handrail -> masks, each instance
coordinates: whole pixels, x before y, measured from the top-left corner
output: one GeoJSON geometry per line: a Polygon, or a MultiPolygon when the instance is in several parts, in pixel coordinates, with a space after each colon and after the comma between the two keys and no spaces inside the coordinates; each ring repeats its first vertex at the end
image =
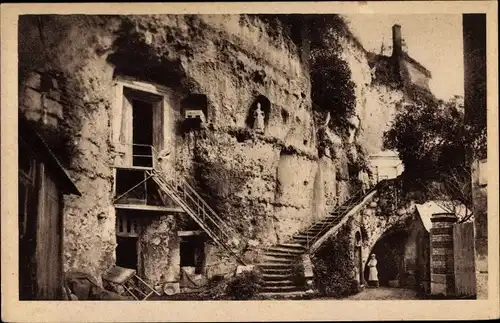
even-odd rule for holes
{"type": "MultiPolygon", "coordinates": [[[[227,236],[227,235],[219,226],[211,217],[207,217],[217,228],[223,234],[227,236]]],[[[186,196],[190,198],[194,203],[198,202],[200,200],[196,200],[191,196],[187,194],[186,196]]],[[[201,212],[202,212],[206,213],[202,208],[201,212]]],[[[186,205],[190,207],[192,206],[186,205]]],[[[187,204],[186,202],[185,204],[187,204]]],[[[198,208],[199,210],[199,207],[198,208]]]]}
{"type": "Polygon", "coordinates": [[[186,180],[180,177],[176,176],[172,179],[168,179],[164,176],[161,167],[158,162],[159,158],[159,154],[153,146],[138,144],[131,144],[138,146],[146,146],[151,148],[152,168],[148,172],[156,183],[196,221],[214,240],[235,257],[241,264],[245,264],[237,254],[226,244],[224,240],[229,240],[231,233],[236,234],[236,231],[226,224],[208,204],[194,189],[186,180]]]}
{"type": "Polygon", "coordinates": [[[212,214],[216,219],[220,221],[227,230],[235,232],[234,231],[236,230],[234,230],[227,225],[218,215],[208,204],[189,184],[186,180],[182,179],[181,180],[183,183],[197,198],[212,214]]]}
{"type": "MultiPolygon", "coordinates": [[[[197,216],[196,218],[196,214],[190,205],[188,205],[185,201],[178,197],[176,195],[174,192],[171,192],[173,196],[172,197],[178,203],[182,205],[188,210],[190,211],[188,212],[193,214],[191,215],[194,216],[197,223],[200,220],[197,216]]],[[[205,228],[203,229],[208,233],[212,235],[215,235],[215,233],[212,228],[208,227],[202,223],[198,223],[205,228]]],[[[153,178],[161,187],[161,184],[157,182],[157,180],[154,176],[153,178]]],[[[172,191],[171,189],[167,187],[167,190],[172,191]]],[[[223,231],[219,229],[222,233],[223,231]]],[[[226,246],[223,247],[227,248],[226,246]]]]}
{"type": "MultiPolygon", "coordinates": [[[[364,197],[375,189],[376,185],[370,189],[363,193],[363,190],[364,189],[360,189],[353,194],[348,200],[341,205],[334,209],[332,213],[334,213],[339,210],[345,206],[348,206],[343,212],[339,212],[336,218],[342,218],[351,210],[353,206],[357,205],[361,201],[362,201],[364,197]],[[358,194],[362,193],[364,194],[358,194]]],[[[308,237],[311,236],[307,233],[314,225],[314,224],[307,228],[304,233],[305,233],[307,239],[306,241],[308,249],[314,244],[315,240],[323,234],[326,228],[328,228],[331,224],[331,222],[325,222],[320,228],[316,234],[310,238],[308,237]]]]}
{"type": "MultiPolygon", "coordinates": [[[[180,184],[181,184],[187,188],[206,208],[216,219],[220,221],[220,222],[224,228],[226,230],[235,234],[236,234],[236,231],[227,225],[218,215],[208,204],[184,178],[179,177],[175,177],[175,179],[167,180],[167,181],[172,183],[173,185],[180,184]]],[[[153,163],[153,169],[159,173],[162,174],[161,170],[159,167],[155,167],[155,163],[153,163]]],[[[154,154],[159,155],[155,148],[151,147],[154,154]]]]}
{"type": "Polygon", "coordinates": [[[150,175],[144,179],[122,194],[114,199],[113,202],[114,203],[121,198],[127,194],[132,191],[136,188],[144,183],[152,177],[152,175],[150,175]]]}
{"type": "MultiPolygon", "coordinates": [[[[195,205],[197,209],[207,215],[207,216],[213,223],[222,232],[227,236],[226,232],[224,230],[232,232],[236,232],[234,230],[230,229],[230,227],[226,225],[223,221],[208,205],[186,182],[179,178],[178,180],[179,184],[183,185],[182,190],[183,188],[183,195],[191,200],[195,205]],[[191,193],[185,190],[186,186],[191,192],[196,194],[189,194],[191,193]],[[210,217],[215,217],[215,219],[219,221],[219,224],[213,219],[210,217]],[[210,214],[205,210],[209,210],[211,214],[210,214]],[[202,205],[198,204],[201,203],[202,205]]],[[[169,181],[176,185],[175,181],[169,181]]]]}

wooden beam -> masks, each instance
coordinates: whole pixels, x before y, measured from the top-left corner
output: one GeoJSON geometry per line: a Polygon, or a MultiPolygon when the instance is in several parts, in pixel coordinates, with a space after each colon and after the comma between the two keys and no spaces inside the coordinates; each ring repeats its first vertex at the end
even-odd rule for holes
{"type": "Polygon", "coordinates": [[[118,209],[125,209],[136,210],[151,211],[164,212],[168,212],[185,213],[185,212],[182,208],[178,207],[174,207],[156,206],[152,205],[132,204],[114,204],[115,208],[118,209]]]}
{"type": "Polygon", "coordinates": [[[127,166],[129,167],[123,166],[119,166],[115,165],[114,168],[124,170],[130,170],[134,171],[134,170],[138,171],[142,171],[151,170],[153,169],[153,167],[137,166],[127,166]]]}
{"type": "Polygon", "coordinates": [[[188,236],[197,236],[205,234],[206,233],[202,230],[192,230],[190,231],[178,231],[177,234],[179,237],[188,236]]]}

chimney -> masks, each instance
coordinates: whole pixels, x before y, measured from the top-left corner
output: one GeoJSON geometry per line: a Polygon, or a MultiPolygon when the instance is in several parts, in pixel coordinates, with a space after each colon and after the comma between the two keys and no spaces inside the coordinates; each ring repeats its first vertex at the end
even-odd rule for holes
{"type": "Polygon", "coordinates": [[[398,56],[401,54],[402,50],[402,41],[401,30],[401,26],[397,24],[396,24],[392,27],[393,47],[393,56],[398,56]]]}

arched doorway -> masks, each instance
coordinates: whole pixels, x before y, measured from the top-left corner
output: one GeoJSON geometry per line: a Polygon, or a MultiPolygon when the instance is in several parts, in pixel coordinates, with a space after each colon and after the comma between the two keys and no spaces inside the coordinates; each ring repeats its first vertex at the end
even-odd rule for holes
{"type": "MultiPolygon", "coordinates": [[[[408,238],[408,233],[404,230],[385,232],[380,239],[375,244],[370,254],[375,254],[377,259],[377,266],[379,282],[380,286],[393,286],[391,287],[399,286],[399,283],[403,277],[404,273],[404,253],[406,242],[408,238]]],[[[365,263],[364,276],[365,280],[368,280],[369,269],[365,263]]]]}

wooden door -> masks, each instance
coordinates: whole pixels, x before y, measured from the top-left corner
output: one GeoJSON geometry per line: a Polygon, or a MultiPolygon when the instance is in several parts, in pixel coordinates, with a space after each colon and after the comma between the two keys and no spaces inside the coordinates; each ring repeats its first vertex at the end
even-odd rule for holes
{"type": "Polygon", "coordinates": [[[40,179],[38,213],[36,255],[36,299],[47,300],[54,300],[61,299],[62,293],[61,286],[63,282],[62,267],[62,225],[61,202],[61,195],[57,185],[50,173],[46,169],[44,164],[40,164],[39,169],[40,179]]]}
{"type": "Polygon", "coordinates": [[[122,150],[124,153],[122,160],[123,166],[132,166],[133,145],[133,126],[133,106],[132,97],[126,92],[128,91],[123,91],[123,101],[121,113],[121,125],[120,132],[119,141],[122,146],[122,150]]]}
{"type": "Polygon", "coordinates": [[[157,158],[156,154],[159,153],[164,147],[164,107],[163,100],[153,102],[152,106],[153,108],[153,143],[152,141],[153,146],[157,153],[153,153],[154,158],[157,158]]]}

